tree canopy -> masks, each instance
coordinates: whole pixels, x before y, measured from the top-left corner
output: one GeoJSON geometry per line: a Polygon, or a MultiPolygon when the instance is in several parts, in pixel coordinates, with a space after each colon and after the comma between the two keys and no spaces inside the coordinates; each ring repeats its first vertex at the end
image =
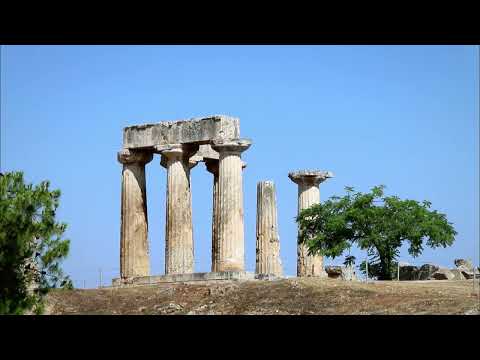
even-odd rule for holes
{"type": "Polygon", "coordinates": [[[375,186],[369,193],[356,192],[353,187],[346,187],[346,195],[341,197],[335,196],[320,204],[316,204],[309,208],[302,210],[296,219],[299,225],[299,235],[298,242],[306,244],[310,254],[318,254],[334,258],[340,256],[354,245],[363,250],[367,250],[369,268],[372,272],[377,273],[379,279],[392,279],[395,273],[396,260],[403,243],[408,243],[408,253],[414,257],[420,255],[426,246],[433,248],[451,246],[457,233],[452,224],[447,221],[446,215],[430,209],[431,205],[429,201],[402,200],[396,196],[384,196],[385,185],[375,186]]]}
{"type": "Polygon", "coordinates": [[[0,314],[20,314],[30,311],[41,314],[43,307],[43,298],[50,288],[61,287],[71,288],[72,284],[69,278],[65,276],[60,266],[61,261],[68,255],[70,241],[61,237],[68,226],[64,223],[56,222],[55,217],[59,202],[60,190],[49,191],[49,181],[44,181],[35,186],[24,183],[23,172],[12,172],[0,175],[0,314]]]}

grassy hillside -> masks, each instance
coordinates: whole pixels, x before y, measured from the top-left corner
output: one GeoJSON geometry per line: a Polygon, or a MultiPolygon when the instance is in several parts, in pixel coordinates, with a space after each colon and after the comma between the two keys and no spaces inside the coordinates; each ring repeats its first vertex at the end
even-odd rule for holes
{"type": "Polygon", "coordinates": [[[350,282],[309,278],[294,278],[275,281],[231,281],[179,284],[165,284],[122,289],[114,288],[77,290],[56,290],[50,293],[47,300],[47,314],[479,314],[479,301],[477,295],[473,293],[472,281],[377,282],[373,283],[350,282]]]}

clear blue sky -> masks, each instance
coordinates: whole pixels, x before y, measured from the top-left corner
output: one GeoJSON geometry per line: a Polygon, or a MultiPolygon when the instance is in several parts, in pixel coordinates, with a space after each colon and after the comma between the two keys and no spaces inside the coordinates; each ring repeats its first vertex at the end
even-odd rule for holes
{"type": "MultiPolygon", "coordinates": [[[[456,257],[473,258],[478,264],[478,182],[479,146],[478,83],[479,49],[473,46],[1,46],[1,171],[23,170],[27,180],[35,183],[48,178],[62,193],[58,219],[69,224],[66,235],[71,241],[71,253],[64,266],[78,285],[96,286],[100,266],[104,269],[105,282],[118,275],[119,251],[121,167],[115,157],[122,144],[122,128],[133,124],[220,114],[240,117],[242,136],[253,139],[253,146],[242,155],[248,166],[244,172],[246,270],[255,270],[255,239],[256,183],[262,180],[272,180],[276,183],[282,260],[287,276],[296,273],[296,238],[297,186],[287,178],[288,171],[305,168],[316,168],[333,171],[336,176],[321,185],[321,199],[343,194],[346,184],[365,192],[378,183],[387,185],[387,193],[418,200],[431,200],[433,208],[446,213],[459,232],[455,244],[448,249],[426,250],[420,258],[413,260],[402,250],[402,260],[417,263],[431,261],[450,267],[456,257]]],[[[191,171],[196,271],[202,272],[210,269],[212,178],[202,163],[191,171]]],[[[152,274],[164,274],[164,243],[166,172],[157,155],[147,167],[147,188],[152,274]]],[[[361,259],[366,254],[353,251],[361,259]]]]}

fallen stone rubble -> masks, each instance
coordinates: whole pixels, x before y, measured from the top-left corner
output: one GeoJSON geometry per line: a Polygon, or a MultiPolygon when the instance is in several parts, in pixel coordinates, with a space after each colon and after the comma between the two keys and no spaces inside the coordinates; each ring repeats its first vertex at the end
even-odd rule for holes
{"type": "Polygon", "coordinates": [[[471,261],[463,259],[455,259],[454,262],[456,268],[449,269],[435,264],[427,263],[420,267],[408,264],[400,265],[399,272],[399,280],[405,280],[409,281],[418,280],[463,280],[476,278],[480,278],[480,273],[479,268],[475,269],[471,261]]]}
{"type": "Polygon", "coordinates": [[[327,272],[329,278],[339,279],[343,280],[352,281],[357,280],[355,272],[353,267],[349,266],[344,266],[333,265],[329,266],[326,266],[325,268],[326,274],[327,272]]]}

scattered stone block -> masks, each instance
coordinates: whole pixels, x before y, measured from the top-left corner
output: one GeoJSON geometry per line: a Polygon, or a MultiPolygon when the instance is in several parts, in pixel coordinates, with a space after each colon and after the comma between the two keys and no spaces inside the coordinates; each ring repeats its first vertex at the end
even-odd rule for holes
{"type": "Polygon", "coordinates": [[[428,263],[421,266],[418,272],[418,280],[431,280],[433,279],[432,275],[440,269],[441,268],[437,265],[428,263]]]}
{"type": "Polygon", "coordinates": [[[456,259],[455,258],[454,263],[456,267],[463,266],[464,266],[468,269],[473,270],[473,265],[471,261],[470,260],[462,259],[456,259]]]}
{"type": "Polygon", "coordinates": [[[409,281],[418,280],[419,278],[419,269],[417,266],[409,265],[400,265],[399,272],[399,280],[402,281],[409,281]]]}
{"type": "Polygon", "coordinates": [[[460,259],[456,259],[455,258],[454,263],[458,270],[461,272],[465,279],[471,279],[480,277],[480,273],[478,269],[475,269],[471,261],[471,260],[460,259]]]}
{"type": "Polygon", "coordinates": [[[325,270],[327,273],[329,278],[335,278],[333,279],[340,278],[342,274],[342,271],[341,266],[327,266],[326,265],[325,270]]]}
{"type": "Polygon", "coordinates": [[[356,280],[356,276],[354,268],[349,266],[345,266],[331,265],[325,267],[325,270],[328,275],[329,278],[345,280],[349,281],[356,280]]]}
{"type": "Polygon", "coordinates": [[[465,280],[465,278],[461,271],[459,269],[455,268],[456,269],[450,269],[450,271],[454,276],[453,280],[465,280]]]}
{"type": "Polygon", "coordinates": [[[475,275],[476,278],[480,277],[478,270],[474,272],[473,270],[470,270],[464,266],[460,266],[456,268],[463,274],[463,276],[467,279],[473,279],[474,275],[475,275]]]}
{"type": "Polygon", "coordinates": [[[432,274],[432,278],[436,280],[452,280],[456,277],[455,276],[449,269],[443,268],[441,268],[432,274]]]}

